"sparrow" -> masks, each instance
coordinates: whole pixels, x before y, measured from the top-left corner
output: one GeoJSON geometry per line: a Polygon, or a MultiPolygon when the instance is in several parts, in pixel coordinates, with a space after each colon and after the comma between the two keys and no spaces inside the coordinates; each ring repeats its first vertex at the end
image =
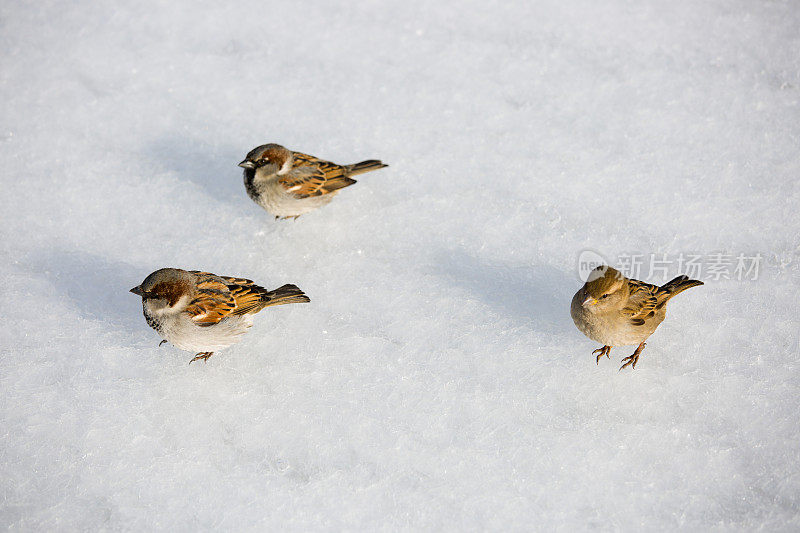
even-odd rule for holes
{"type": "Polygon", "coordinates": [[[200,359],[205,361],[217,351],[224,349],[237,342],[253,323],[252,315],[269,306],[297,303],[306,303],[311,300],[295,285],[288,284],[271,291],[264,289],[248,279],[215,275],[211,273],[170,268],[163,268],[152,273],[139,285],[129,291],[141,297],[144,316],[148,325],[159,333],[164,339],[159,345],[168,342],[183,350],[198,352],[190,363],[200,359]]]}
{"type": "Polygon", "coordinates": [[[368,160],[349,165],[340,165],[302,153],[291,151],[277,144],[265,144],[251,150],[238,166],[244,168],[244,184],[248,195],[255,202],[278,219],[296,218],[306,213],[329,203],[340,190],[357,182],[351,177],[389,166],[377,160],[368,160]]]}
{"type": "Polygon", "coordinates": [[[671,298],[687,289],[704,284],[703,282],[691,279],[683,275],[676,277],[661,287],[640,281],[627,278],[614,268],[604,265],[596,268],[591,272],[585,284],[574,296],[571,303],[571,316],[577,328],[589,338],[604,345],[591,353],[597,355],[596,364],[604,354],[607,358],[613,346],[620,345],[638,345],[634,353],[622,360],[621,370],[630,365],[634,370],[640,355],[645,346],[645,341],[656,329],[664,319],[666,314],[666,304],[671,298]]]}

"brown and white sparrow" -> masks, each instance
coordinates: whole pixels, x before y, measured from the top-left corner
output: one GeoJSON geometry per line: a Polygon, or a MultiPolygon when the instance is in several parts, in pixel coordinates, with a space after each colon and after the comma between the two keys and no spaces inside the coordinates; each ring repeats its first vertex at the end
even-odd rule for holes
{"type": "Polygon", "coordinates": [[[368,160],[349,165],[340,165],[298,152],[291,151],[277,144],[265,144],[250,151],[239,166],[244,168],[244,182],[247,193],[251,199],[278,219],[295,218],[329,203],[341,189],[357,182],[351,177],[388,166],[377,160],[368,160]]]}
{"type": "Polygon", "coordinates": [[[310,302],[309,298],[295,285],[288,284],[270,292],[247,279],[214,275],[208,272],[192,271],[165,267],[152,273],[139,285],[129,291],[142,297],[143,314],[149,326],[154,329],[168,342],[183,350],[199,352],[190,362],[200,359],[206,360],[215,352],[226,348],[235,343],[253,324],[252,315],[269,306],[310,302]]]}
{"type": "Polygon", "coordinates": [[[671,298],[687,289],[704,284],[703,282],[690,279],[686,276],[678,276],[661,287],[625,277],[612,267],[600,266],[591,272],[585,284],[574,296],[571,303],[571,316],[578,329],[591,339],[605,345],[591,353],[597,354],[597,364],[603,355],[608,357],[612,347],[619,345],[638,345],[634,353],[624,359],[620,370],[630,365],[634,369],[645,346],[645,341],[656,329],[664,319],[666,314],[666,304],[671,298]]]}

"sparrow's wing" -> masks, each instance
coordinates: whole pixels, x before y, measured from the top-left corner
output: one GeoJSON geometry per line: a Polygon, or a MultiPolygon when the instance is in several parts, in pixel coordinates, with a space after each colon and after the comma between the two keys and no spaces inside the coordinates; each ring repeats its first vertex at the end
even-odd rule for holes
{"type": "Polygon", "coordinates": [[[191,271],[196,277],[197,296],[189,304],[185,311],[196,324],[203,326],[209,326],[217,323],[232,313],[236,308],[236,302],[229,288],[222,278],[207,272],[191,271]]]}
{"type": "Polygon", "coordinates": [[[626,306],[622,309],[622,313],[627,316],[634,325],[642,325],[646,319],[653,317],[663,304],[660,297],[660,287],[632,279],[629,280],[630,294],[629,300],[626,306]]]}
{"type": "Polygon", "coordinates": [[[305,154],[294,152],[293,168],[279,178],[279,182],[284,186],[287,191],[292,193],[299,198],[305,198],[327,194],[356,183],[354,179],[347,177],[348,171],[346,167],[305,154]]]}
{"type": "Polygon", "coordinates": [[[267,305],[267,296],[269,291],[255,284],[251,280],[240,278],[219,276],[206,272],[192,271],[197,277],[197,296],[188,306],[185,312],[189,314],[194,322],[202,326],[209,326],[217,323],[229,316],[238,316],[258,311],[267,305]]]}
{"type": "Polygon", "coordinates": [[[236,309],[231,313],[234,315],[243,315],[258,312],[269,304],[270,291],[262,287],[257,285],[252,281],[247,279],[221,276],[225,281],[236,304],[236,309]]]}

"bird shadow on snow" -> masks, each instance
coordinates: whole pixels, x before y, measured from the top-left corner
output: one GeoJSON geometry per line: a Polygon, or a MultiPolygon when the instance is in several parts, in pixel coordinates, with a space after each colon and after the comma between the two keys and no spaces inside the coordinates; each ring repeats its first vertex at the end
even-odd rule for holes
{"type": "Polygon", "coordinates": [[[133,332],[142,330],[141,301],[139,297],[129,293],[129,289],[139,284],[146,274],[132,265],[109,260],[100,256],[80,251],[48,250],[29,255],[26,259],[29,272],[41,275],[53,285],[59,293],[67,297],[78,309],[82,317],[109,322],[115,326],[133,332]]]}
{"type": "Polygon", "coordinates": [[[440,268],[438,275],[448,280],[455,286],[465,289],[500,313],[506,315],[514,321],[529,324],[534,329],[548,332],[571,334],[574,328],[568,311],[573,293],[578,287],[577,281],[568,273],[546,265],[536,265],[528,267],[512,267],[498,263],[489,262],[461,251],[448,251],[441,254],[437,261],[440,268]]]}
{"type": "Polygon", "coordinates": [[[244,191],[242,171],[237,165],[244,157],[241,147],[229,146],[220,146],[182,135],[161,137],[157,142],[145,146],[143,156],[165,172],[173,172],[182,180],[191,182],[201,187],[210,196],[223,202],[239,202],[244,191]]]}

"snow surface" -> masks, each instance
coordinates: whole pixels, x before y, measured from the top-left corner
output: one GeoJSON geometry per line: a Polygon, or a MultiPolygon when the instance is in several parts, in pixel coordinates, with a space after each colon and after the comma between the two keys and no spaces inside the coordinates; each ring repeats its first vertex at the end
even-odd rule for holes
{"type": "Polygon", "coordinates": [[[800,326],[800,8],[795,0],[445,2],[365,1],[341,5],[325,2],[190,3],[4,2],[0,7],[0,65],[2,184],[2,334],[0,364],[0,526],[14,530],[754,530],[800,529],[800,326]],[[569,317],[569,300],[578,287],[577,256],[587,248],[613,258],[625,253],[762,253],[764,261],[758,281],[719,280],[677,297],[634,372],[617,370],[628,346],[595,366],[592,343],[577,331],[569,317]],[[249,277],[270,288],[296,282],[313,303],[264,310],[243,342],[201,364],[186,365],[192,354],[164,345],[142,318],[139,298],[126,292],[152,271],[167,265],[249,277]],[[331,204],[294,222],[276,223],[245,196],[238,163],[249,149],[268,141],[344,163],[379,157],[391,167],[362,177],[331,204]]]}

